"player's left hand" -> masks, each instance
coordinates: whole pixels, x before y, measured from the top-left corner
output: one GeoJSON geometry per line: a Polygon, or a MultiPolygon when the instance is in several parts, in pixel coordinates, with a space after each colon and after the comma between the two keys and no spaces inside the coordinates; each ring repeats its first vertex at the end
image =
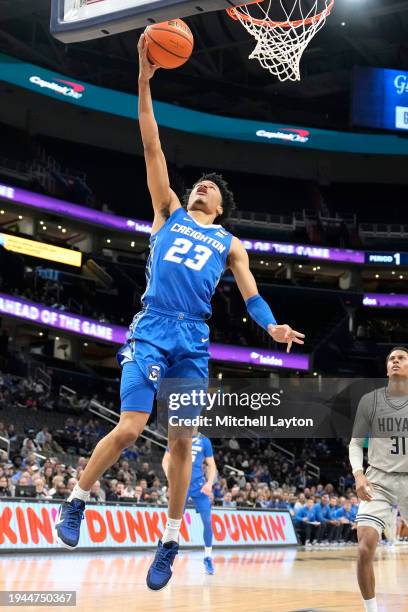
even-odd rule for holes
{"type": "Polygon", "coordinates": [[[270,324],[268,327],[268,332],[271,337],[277,342],[282,343],[287,343],[287,352],[289,353],[292,347],[293,342],[294,343],[303,345],[304,343],[303,338],[305,338],[305,334],[294,330],[287,324],[279,325],[274,325],[270,324]]]}
{"type": "Polygon", "coordinates": [[[212,487],[209,483],[205,483],[201,489],[201,492],[210,497],[212,496],[212,487]]]}

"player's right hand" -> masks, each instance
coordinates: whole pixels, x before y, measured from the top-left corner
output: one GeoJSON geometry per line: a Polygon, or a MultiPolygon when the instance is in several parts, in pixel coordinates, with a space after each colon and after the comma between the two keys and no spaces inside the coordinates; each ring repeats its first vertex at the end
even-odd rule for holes
{"type": "Polygon", "coordinates": [[[356,489],[357,495],[361,501],[370,501],[374,499],[374,492],[373,487],[369,480],[368,480],[364,474],[358,474],[356,477],[356,489]]]}
{"type": "Polygon", "coordinates": [[[152,78],[159,66],[153,65],[149,60],[147,56],[147,51],[148,45],[147,40],[145,34],[141,34],[138,44],[139,62],[139,80],[149,80],[152,78]]]}

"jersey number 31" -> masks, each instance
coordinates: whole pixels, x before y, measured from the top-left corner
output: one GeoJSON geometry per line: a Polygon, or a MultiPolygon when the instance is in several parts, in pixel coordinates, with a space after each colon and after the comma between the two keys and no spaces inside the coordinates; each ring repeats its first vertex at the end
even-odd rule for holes
{"type": "Polygon", "coordinates": [[[183,264],[189,268],[198,271],[202,269],[212,254],[212,250],[204,245],[195,245],[189,240],[182,238],[177,238],[164,257],[164,260],[179,264],[183,264]],[[192,251],[193,257],[184,257],[192,251]]]}

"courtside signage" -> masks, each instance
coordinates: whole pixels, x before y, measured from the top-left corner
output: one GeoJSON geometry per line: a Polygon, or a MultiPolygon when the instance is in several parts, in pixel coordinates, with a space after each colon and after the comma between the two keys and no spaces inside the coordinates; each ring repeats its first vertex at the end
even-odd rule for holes
{"type": "MultiPolygon", "coordinates": [[[[86,336],[113,344],[123,345],[126,341],[129,328],[108,324],[57,309],[44,307],[43,305],[10,295],[0,293],[0,314],[26,320],[39,325],[43,325],[70,333],[86,336]]],[[[260,349],[254,349],[238,347],[231,345],[215,344],[211,343],[209,347],[212,360],[244,363],[286,369],[309,370],[309,359],[308,355],[290,354],[260,349]]]]}
{"type": "MultiPolygon", "coordinates": [[[[136,548],[156,547],[165,527],[167,519],[167,508],[108,505],[88,505],[77,551],[86,548],[110,548],[117,549],[129,547],[136,548]]],[[[260,510],[252,511],[216,508],[212,509],[212,525],[214,533],[213,546],[259,546],[266,545],[271,547],[298,544],[290,512],[260,510]]],[[[0,551],[4,552],[20,550],[43,549],[56,550],[61,547],[53,543],[53,529],[59,505],[58,503],[24,502],[9,502],[3,499],[0,503],[0,551]]],[[[180,543],[182,547],[202,547],[202,524],[200,516],[193,510],[187,509],[184,515],[180,532],[180,543]]]]}
{"type": "MultiPolygon", "coordinates": [[[[301,127],[295,127],[244,119],[230,118],[197,111],[161,102],[155,102],[155,116],[160,126],[199,135],[215,138],[231,140],[308,148],[321,150],[354,153],[404,155],[408,155],[408,142],[391,135],[371,135],[301,127]]],[[[133,120],[137,120],[137,96],[99,87],[80,81],[73,81],[67,77],[0,53],[0,81],[7,82],[76,106],[124,117],[133,120]]],[[[405,120],[405,103],[400,99],[399,121],[405,120]]],[[[403,89],[402,82],[398,81],[398,89],[403,89]]]]}

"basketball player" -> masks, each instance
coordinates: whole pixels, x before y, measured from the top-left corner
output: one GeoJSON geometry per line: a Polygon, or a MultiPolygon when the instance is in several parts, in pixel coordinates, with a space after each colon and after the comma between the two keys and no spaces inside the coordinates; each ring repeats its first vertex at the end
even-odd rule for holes
{"type": "Polygon", "coordinates": [[[373,562],[377,545],[384,531],[390,535],[395,529],[395,517],[394,506],[399,505],[402,519],[408,520],[408,439],[402,436],[408,429],[408,348],[396,347],[389,354],[386,361],[388,381],[388,386],[374,391],[363,396],[358,406],[357,419],[358,437],[352,437],[349,448],[349,457],[356,483],[357,493],[361,501],[356,519],[359,550],[357,576],[365,607],[366,612],[377,612],[378,608],[375,595],[375,579],[373,562]],[[368,456],[369,466],[365,473],[363,469],[363,454],[364,430],[370,433],[368,448],[368,456]]]}
{"type": "MultiPolygon", "coordinates": [[[[203,524],[204,550],[204,566],[207,574],[213,575],[215,572],[212,560],[212,547],[213,533],[211,519],[211,506],[212,488],[217,472],[212,446],[210,439],[200,433],[192,438],[192,473],[189,488],[187,494],[187,501],[191,499],[195,507],[196,512],[200,515],[203,524]],[[205,464],[207,470],[203,470],[205,464]]],[[[167,478],[168,469],[170,460],[170,452],[168,448],[163,457],[162,466],[167,478]]]]}
{"type": "MultiPolygon", "coordinates": [[[[268,304],[259,296],[255,280],[250,271],[248,255],[241,242],[214,222],[224,220],[234,207],[233,196],[221,176],[214,174],[203,176],[187,194],[183,205],[170,187],[166,162],[161,146],[157,124],[155,120],[149,82],[158,68],[149,64],[145,39],[143,35],[138,44],[140,65],[139,84],[139,120],[147,171],[147,180],[154,212],[149,258],[146,271],[147,287],[142,299],[142,310],[135,316],[130,328],[128,343],[119,351],[118,358],[122,368],[121,387],[121,412],[119,424],[98,443],[78,483],[66,502],[61,505],[56,522],[57,538],[68,547],[75,548],[78,544],[81,521],[92,484],[119,458],[122,451],[137,439],[147,423],[159,381],[165,378],[208,379],[209,329],[205,321],[211,314],[210,300],[225,269],[231,268],[250,315],[276,342],[287,343],[288,352],[293,343],[303,344],[304,334],[294,331],[287,325],[277,325],[268,304]]],[[[164,588],[171,578],[173,562],[178,552],[178,538],[192,467],[192,430],[187,437],[174,434],[169,430],[170,459],[168,467],[169,503],[167,524],[147,577],[147,586],[155,591],[164,588]]]]}

